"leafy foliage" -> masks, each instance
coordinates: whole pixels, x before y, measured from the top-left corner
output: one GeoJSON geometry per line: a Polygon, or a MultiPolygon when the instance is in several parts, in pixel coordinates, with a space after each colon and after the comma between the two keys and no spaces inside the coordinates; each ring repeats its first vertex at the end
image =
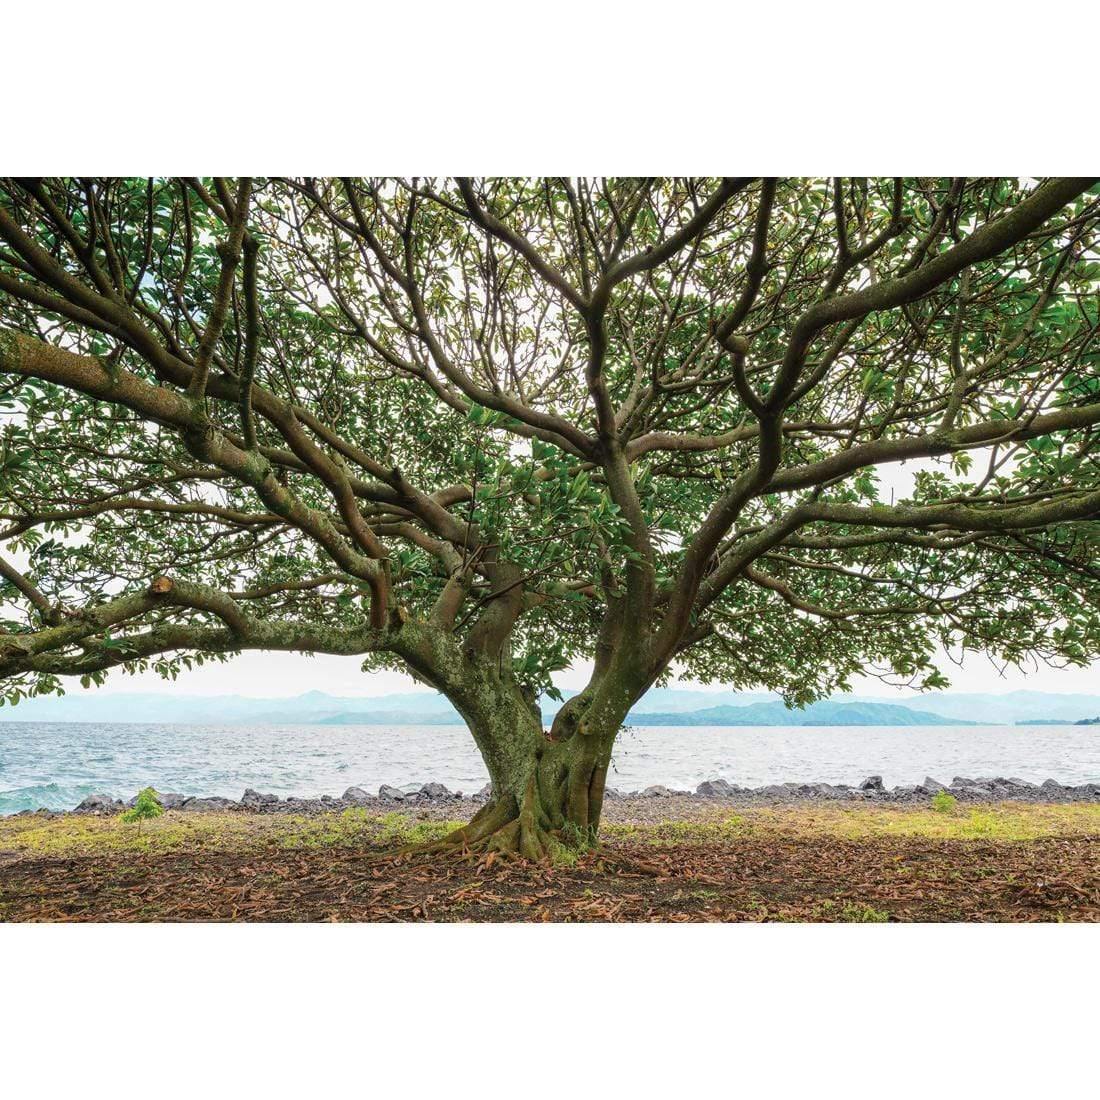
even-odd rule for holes
{"type": "Polygon", "coordinates": [[[124,822],[131,823],[158,817],[165,812],[153,788],[147,787],[140,791],[133,807],[123,812],[121,817],[124,822]]]}
{"type": "Polygon", "coordinates": [[[9,567],[0,590],[0,664],[6,701],[60,688],[64,674],[99,683],[112,666],[167,675],[252,645],[362,654],[367,667],[404,667],[446,689],[442,672],[364,626],[375,606],[405,622],[441,625],[461,647],[494,648],[497,667],[530,695],[551,692],[556,671],[632,647],[645,652],[618,673],[634,696],[678,669],[700,680],[772,688],[803,704],[868,672],[926,687],[943,686],[937,651],[985,650],[997,660],[1085,663],[1100,650],[1097,543],[1100,281],[1098,190],[1087,181],[913,179],[678,180],[7,179],[0,187],[0,542],[9,567]],[[70,624],[166,573],[232,598],[245,616],[227,629],[223,603],[195,596],[80,632],[70,624]],[[72,354],[65,364],[38,351],[41,344],[72,354]],[[452,619],[439,611],[460,590],[452,619]]]}

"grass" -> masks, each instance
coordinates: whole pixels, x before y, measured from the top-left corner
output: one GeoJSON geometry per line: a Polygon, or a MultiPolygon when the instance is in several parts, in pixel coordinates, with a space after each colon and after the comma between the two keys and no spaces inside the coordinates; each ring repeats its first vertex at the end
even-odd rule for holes
{"type": "Polygon", "coordinates": [[[316,816],[215,813],[190,814],[173,812],[132,825],[121,818],[72,815],[50,819],[31,817],[0,819],[0,851],[42,856],[89,855],[134,852],[167,853],[182,851],[242,851],[266,849],[310,849],[388,845],[395,847],[435,840],[464,823],[460,821],[419,820],[398,812],[376,815],[361,809],[349,809],[342,812],[316,816]]]}
{"type": "Polygon", "coordinates": [[[851,840],[881,837],[915,837],[944,840],[972,840],[987,839],[1022,841],[1048,837],[1100,834],[1100,805],[1003,803],[971,807],[920,807],[807,805],[795,807],[755,807],[733,814],[718,812],[712,817],[691,821],[672,821],[652,825],[606,824],[601,828],[601,836],[635,840],[661,846],[698,842],[732,841],[745,836],[817,836],[851,840]]]}
{"type": "MultiPolygon", "coordinates": [[[[24,855],[57,856],[141,852],[281,850],[399,846],[433,841],[464,822],[420,819],[399,811],[378,815],[361,808],[313,816],[170,812],[135,824],[118,817],[71,815],[48,819],[29,817],[0,818],[0,851],[24,855]]],[[[1026,841],[1046,837],[1100,835],[1100,805],[1007,803],[945,809],[821,805],[750,808],[734,814],[717,810],[713,816],[691,821],[669,821],[650,825],[605,823],[600,837],[610,840],[628,840],[658,847],[734,841],[745,838],[817,836],[851,840],[898,837],[956,840],[1026,841]]],[[[557,863],[574,865],[575,854],[564,847],[557,863]]]]}

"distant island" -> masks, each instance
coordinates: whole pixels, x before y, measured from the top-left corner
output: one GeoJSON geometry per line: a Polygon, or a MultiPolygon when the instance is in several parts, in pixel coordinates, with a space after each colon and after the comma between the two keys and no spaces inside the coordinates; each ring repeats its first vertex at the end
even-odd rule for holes
{"type": "Polygon", "coordinates": [[[723,706],[682,713],[644,713],[630,716],[630,724],[642,726],[897,726],[974,725],[971,721],[913,709],[902,705],[881,703],[821,701],[800,710],[790,710],[780,701],[755,703],[744,706],[723,706]]]}
{"type": "MultiPolygon", "coordinates": [[[[1024,690],[998,694],[934,692],[906,697],[896,702],[860,695],[838,695],[800,709],[790,709],[773,693],[670,687],[651,689],[628,716],[626,724],[636,726],[848,726],[1099,725],[1100,719],[1080,716],[1100,713],[1100,695],[1046,693],[1024,690]]],[[[463,719],[444,697],[431,691],[413,691],[374,696],[335,696],[316,690],[285,698],[257,698],[240,695],[198,695],[181,691],[130,693],[75,690],[63,697],[47,696],[23,700],[15,706],[0,706],[0,725],[22,722],[67,723],[75,722],[209,725],[214,726],[253,725],[292,726],[309,725],[422,726],[463,724],[463,719]]],[[[544,721],[550,721],[561,703],[544,697],[540,702],[544,721]]],[[[575,694],[564,690],[564,699],[575,694]]]]}
{"type": "Polygon", "coordinates": [[[1043,718],[1019,720],[1016,724],[1026,726],[1069,725],[1081,726],[1100,725],[1100,716],[1075,720],[1071,719],[1059,719],[1043,718]]]}

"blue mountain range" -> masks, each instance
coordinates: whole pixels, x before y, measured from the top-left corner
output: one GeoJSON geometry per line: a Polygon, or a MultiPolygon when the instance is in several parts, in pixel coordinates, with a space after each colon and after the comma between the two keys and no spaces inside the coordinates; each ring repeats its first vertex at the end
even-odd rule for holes
{"type": "MultiPolygon", "coordinates": [[[[1100,696],[1019,691],[1000,694],[934,692],[893,702],[859,695],[837,696],[800,710],[789,710],[775,695],[658,687],[647,694],[627,719],[630,725],[881,725],[888,726],[1031,723],[1040,718],[1048,722],[1073,722],[1100,713],[1100,696]]],[[[445,697],[429,691],[397,693],[373,697],[338,697],[314,690],[291,698],[254,698],[238,695],[203,696],[182,693],[115,693],[78,691],[62,697],[51,696],[21,701],[17,706],[0,708],[0,722],[138,722],[152,724],[284,725],[315,724],[416,725],[459,724],[463,721],[445,697]]],[[[550,719],[560,704],[544,699],[543,718],[550,719]]]]}

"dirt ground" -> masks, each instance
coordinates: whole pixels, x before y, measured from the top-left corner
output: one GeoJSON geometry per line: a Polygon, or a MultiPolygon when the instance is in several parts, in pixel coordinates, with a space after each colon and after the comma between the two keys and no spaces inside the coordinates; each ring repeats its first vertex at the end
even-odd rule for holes
{"type": "Polygon", "coordinates": [[[0,921],[794,921],[839,922],[934,921],[1095,921],[1100,919],[1100,806],[1022,806],[1006,805],[946,812],[889,808],[779,807],[659,823],[611,822],[598,849],[548,866],[496,858],[394,853],[400,845],[431,840],[449,825],[410,814],[353,811],[317,818],[169,814],[141,825],[127,825],[114,818],[0,819],[0,921]]]}

